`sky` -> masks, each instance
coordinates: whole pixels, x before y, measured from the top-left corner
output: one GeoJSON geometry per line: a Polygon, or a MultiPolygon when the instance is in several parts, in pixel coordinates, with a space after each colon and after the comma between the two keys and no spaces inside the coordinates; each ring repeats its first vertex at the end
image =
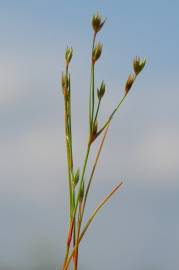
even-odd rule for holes
{"type": "MultiPolygon", "coordinates": [[[[179,20],[178,16],[179,4],[178,0],[124,1],[93,1],[57,1],[53,0],[9,1],[0,1],[0,150],[1,167],[0,172],[0,244],[0,270],[55,270],[59,268],[64,255],[68,220],[66,215],[68,208],[66,160],[63,115],[63,98],[60,86],[60,77],[64,67],[64,53],[67,46],[73,46],[74,54],[71,65],[74,155],[76,167],[81,166],[84,157],[87,140],[88,122],[88,95],[89,89],[90,53],[92,41],[91,17],[97,11],[108,20],[97,39],[103,43],[102,56],[96,67],[96,87],[104,79],[107,89],[101,109],[99,125],[107,118],[122,94],[125,81],[132,70],[132,61],[136,55],[147,58],[146,67],[135,83],[120,111],[113,121],[101,156],[88,202],[86,219],[101,199],[121,180],[125,183],[120,191],[115,195],[95,220],[81,246],[79,262],[79,270],[116,269],[131,270],[179,270],[178,252],[179,248],[179,217],[178,213],[179,197],[179,108],[178,104],[179,66],[179,20]]],[[[93,160],[98,141],[92,150],[88,170],[88,174],[93,160]]]]}

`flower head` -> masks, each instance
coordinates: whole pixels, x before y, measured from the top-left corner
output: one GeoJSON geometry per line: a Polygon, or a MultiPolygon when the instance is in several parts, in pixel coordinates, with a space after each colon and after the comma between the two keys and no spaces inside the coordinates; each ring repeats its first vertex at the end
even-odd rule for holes
{"type": "Polygon", "coordinates": [[[96,15],[93,15],[92,20],[92,26],[95,33],[98,33],[101,29],[103,26],[105,22],[105,20],[102,20],[101,16],[97,13],[96,15]]]}
{"type": "Polygon", "coordinates": [[[92,60],[94,64],[100,57],[102,52],[102,44],[101,43],[97,43],[92,52],[92,60]]]}
{"type": "Polygon", "coordinates": [[[140,58],[141,57],[136,56],[134,60],[133,61],[133,68],[136,75],[136,76],[141,72],[144,67],[146,63],[146,59],[145,57],[142,61],[140,58]]]}
{"type": "Polygon", "coordinates": [[[134,74],[130,74],[128,77],[128,78],[125,85],[125,95],[127,95],[131,88],[133,84],[135,79],[135,75],[134,74]]]}
{"type": "Polygon", "coordinates": [[[97,93],[98,99],[101,99],[104,95],[105,94],[105,90],[106,86],[105,85],[103,80],[99,89],[97,89],[97,93]]]}
{"type": "Polygon", "coordinates": [[[80,175],[80,169],[78,168],[74,176],[73,181],[75,187],[78,183],[80,175]]]}
{"type": "Polygon", "coordinates": [[[68,66],[70,62],[73,55],[73,49],[68,47],[67,48],[65,54],[65,59],[68,66]]]}

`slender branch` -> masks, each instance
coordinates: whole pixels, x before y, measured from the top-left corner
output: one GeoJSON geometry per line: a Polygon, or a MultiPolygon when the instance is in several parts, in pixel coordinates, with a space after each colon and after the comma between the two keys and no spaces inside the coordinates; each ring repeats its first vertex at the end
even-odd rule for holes
{"type": "Polygon", "coordinates": [[[94,64],[92,60],[92,56],[95,44],[96,34],[97,33],[94,33],[92,45],[91,58],[91,69],[90,82],[90,86],[89,103],[89,125],[90,135],[92,131],[93,116],[94,110],[94,64]]]}
{"type": "Polygon", "coordinates": [[[78,259],[78,253],[79,239],[81,227],[82,222],[84,213],[85,206],[89,190],[90,186],[94,173],[99,157],[104,143],[105,137],[106,137],[109,126],[109,124],[106,129],[101,143],[96,157],[95,161],[90,178],[88,184],[85,194],[84,201],[80,208],[78,222],[77,236],[76,240],[75,249],[75,255],[74,253],[75,258],[74,263],[75,261],[75,267],[77,267],[78,259]]]}
{"type": "Polygon", "coordinates": [[[82,210],[82,219],[83,217],[85,207],[88,194],[90,187],[94,174],[97,164],[97,163],[99,159],[100,154],[104,144],[105,138],[106,138],[109,127],[109,123],[107,126],[101,142],[99,149],[97,153],[93,167],[88,183],[85,194],[84,199],[82,210]]]}
{"type": "MultiPolygon", "coordinates": [[[[97,154],[90,177],[86,190],[83,204],[82,208],[81,217],[80,223],[78,227],[78,231],[77,234],[81,233],[80,232],[82,221],[84,213],[86,202],[90,187],[94,174],[97,164],[102,148],[107,134],[109,128],[110,122],[116,111],[117,111],[124,100],[126,96],[127,95],[124,95],[117,106],[116,107],[110,116],[109,119],[104,126],[105,126],[100,133],[106,128],[105,132],[102,139],[99,149],[97,153],[97,154]]],[[[76,241],[76,245],[75,246],[76,250],[76,254],[75,255],[77,256],[78,247],[79,243],[79,239],[77,237],[76,241]]],[[[98,103],[98,107],[96,113],[97,116],[99,110],[100,102],[98,103]]],[[[96,115],[95,117],[96,120],[96,115]]]]}
{"type": "Polygon", "coordinates": [[[99,111],[100,106],[101,102],[101,97],[98,101],[98,103],[96,112],[93,123],[95,123],[96,122],[99,111]]]}
{"type": "Polygon", "coordinates": [[[70,204],[70,218],[72,214],[72,189],[71,180],[70,163],[70,155],[69,142],[68,125],[68,114],[67,103],[67,99],[65,96],[65,121],[64,119],[65,125],[65,129],[66,145],[67,158],[68,174],[68,178],[69,188],[70,204]]]}
{"type": "Polygon", "coordinates": [[[120,101],[115,108],[111,114],[106,122],[103,126],[98,132],[96,137],[98,137],[103,131],[111,121],[114,115],[117,111],[125,99],[127,95],[123,95],[123,96],[120,101]]]}
{"type": "MultiPolygon", "coordinates": [[[[99,211],[107,202],[116,191],[122,186],[123,182],[120,182],[104,199],[99,206],[98,206],[90,217],[85,226],[81,234],[80,233],[79,242],[80,243],[84,236],[88,228],[99,211]]],[[[69,257],[65,266],[63,269],[63,270],[67,270],[71,260],[73,256],[75,251],[75,246],[72,251],[70,256],[69,257]]]]}

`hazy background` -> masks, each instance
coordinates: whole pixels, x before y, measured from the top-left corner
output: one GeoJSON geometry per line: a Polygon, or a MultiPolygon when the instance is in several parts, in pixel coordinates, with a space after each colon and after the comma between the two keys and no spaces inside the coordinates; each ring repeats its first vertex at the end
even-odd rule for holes
{"type": "Polygon", "coordinates": [[[53,0],[9,1],[0,1],[0,270],[56,270],[63,259],[68,207],[63,117],[63,101],[59,80],[64,64],[64,52],[67,45],[74,47],[74,56],[71,67],[72,77],[73,118],[75,166],[81,165],[85,152],[88,125],[87,121],[90,61],[89,56],[91,45],[92,32],[90,24],[91,17],[97,10],[108,20],[98,39],[104,44],[102,58],[97,64],[97,86],[103,78],[107,85],[107,92],[103,102],[101,122],[107,117],[121,95],[124,83],[131,69],[132,60],[136,55],[147,56],[147,65],[143,73],[137,80],[134,87],[118,115],[114,119],[100,160],[88,205],[88,213],[96,206],[98,200],[102,199],[120,179],[124,180],[124,185],[121,190],[101,212],[95,221],[82,245],[80,263],[80,270],[118,269],[125,270],[179,270],[179,165],[179,44],[179,4],[178,0],[124,1],[81,1],[57,1],[53,0]]]}

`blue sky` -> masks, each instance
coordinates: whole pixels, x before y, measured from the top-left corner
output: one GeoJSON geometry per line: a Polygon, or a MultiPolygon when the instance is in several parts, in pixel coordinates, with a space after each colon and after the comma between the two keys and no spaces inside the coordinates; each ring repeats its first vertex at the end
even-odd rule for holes
{"type": "Polygon", "coordinates": [[[101,213],[92,226],[81,250],[80,264],[82,269],[100,269],[147,270],[178,270],[179,266],[178,254],[179,244],[179,218],[178,214],[179,196],[179,170],[178,166],[179,154],[179,114],[178,103],[179,67],[178,60],[179,34],[178,1],[73,1],[22,1],[0,1],[0,31],[1,35],[0,58],[0,150],[1,167],[0,212],[1,218],[0,235],[1,243],[0,270],[44,270],[55,269],[60,263],[63,256],[66,230],[67,191],[63,117],[63,101],[59,80],[64,64],[64,52],[67,45],[73,46],[74,55],[71,67],[73,92],[73,117],[75,165],[79,166],[83,159],[87,133],[87,100],[89,87],[90,53],[92,32],[90,24],[91,16],[98,10],[107,20],[106,25],[97,39],[103,43],[103,55],[97,66],[96,75],[97,86],[104,79],[108,88],[102,107],[101,123],[109,114],[121,94],[124,83],[131,69],[132,60],[136,55],[147,56],[147,66],[136,82],[127,100],[113,121],[98,168],[88,204],[88,211],[92,210],[98,202],[120,179],[124,179],[124,187],[101,213]]]}

